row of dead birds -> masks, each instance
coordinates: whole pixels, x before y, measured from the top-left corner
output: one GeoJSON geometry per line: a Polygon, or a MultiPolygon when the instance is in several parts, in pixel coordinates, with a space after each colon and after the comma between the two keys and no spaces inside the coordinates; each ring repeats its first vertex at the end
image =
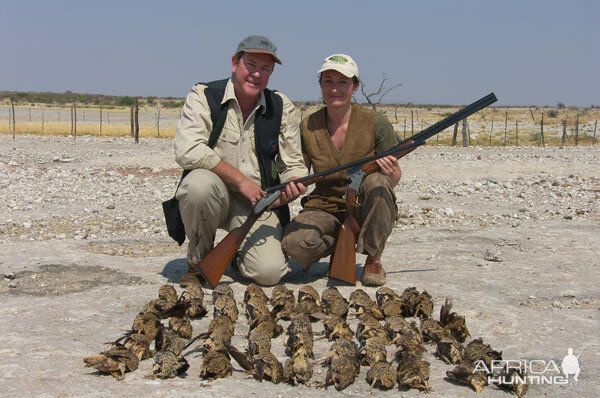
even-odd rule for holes
{"type": "MultiPolygon", "coordinates": [[[[196,349],[204,353],[199,377],[210,380],[232,375],[231,357],[249,374],[259,380],[310,385],[314,364],[327,367],[326,379],[316,387],[334,385],[339,391],[351,385],[359,374],[361,365],[369,367],[366,378],[371,388],[389,389],[397,385],[429,392],[430,363],[423,359],[426,344],[436,344],[435,356],[456,368],[445,373],[450,380],[467,385],[479,393],[487,384],[487,373],[475,371],[480,360],[490,369],[492,360],[502,360],[502,353],[494,350],[480,338],[463,345],[470,335],[464,317],[452,312],[452,304],[448,299],[441,308],[439,321],[432,318],[433,302],[427,291],[419,292],[412,286],[399,295],[387,286],[377,289],[375,302],[364,290],[356,289],[347,301],[335,287],[326,288],[320,297],[315,289],[307,285],[299,289],[297,301],[293,292],[284,286],[275,286],[270,300],[259,285],[249,284],[244,294],[245,314],[249,324],[248,343],[244,353],[230,344],[239,314],[233,292],[228,285],[220,284],[213,291],[213,317],[207,331],[192,338],[191,319],[202,317],[208,313],[203,304],[204,294],[200,285],[188,285],[179,298],[171,285],[160,286],[157,299],[146,304],[135,319],[131,330],[113,343],[107,351],[84,359],[87,365],[121,380],[126,372],[137,369],[139,361],[153,357],[154,364],[149,378],[172,378],[185,372],[189,367],[184,351],[198,341],[203,341],[196,349]],[[288,320],[286,352],[289,357],[283,366],[271,351],[271,340],[284,332],[278,320],[288,320]],[[312,322],[323,321],[323,335],[317,338],[332,341],[329,352],[315,361],[312,322]],[[355,332],[350,329],[347,320],[350,309],[359,322],[355,332]],[[389,344],[397,347],[392,362],[388,361],[386,348],[389,344]],[[420,326],[407,321],[409,317],[420,318],[420,326]],[[161,323],[168,318],[168,327],[161,323]],[[154,352],[149,346],[155,341],[154,352]]],[[[499,385],[522,397],[527,392],[528,384],[518,382],[526,378],[523,370],[505,369],[500,376],[505,380],[512,380],[513,373],[518,373],[515,383],[499,385]]]]}

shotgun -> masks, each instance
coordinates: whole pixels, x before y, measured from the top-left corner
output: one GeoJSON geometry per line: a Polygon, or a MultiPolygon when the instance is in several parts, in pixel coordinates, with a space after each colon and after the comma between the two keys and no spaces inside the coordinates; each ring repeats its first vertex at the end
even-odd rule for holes
{"type": "MultiPolygon", "coordinates": [[[[346,216],[339,232],[334,253],[330,260],[329,277],[343,281],[353,285],[356,285],[356,238],[361,229],[351,209],[357,206],[357,194],[363,179],[368,175],[380,169],[373,160],[356,169],[349,171],[347,179],[348,183],[346,195],[346,216]]],[[[426,139],[431,137],[472,114],[496,101],[496,96],[492,93],[413,136],[387,151],[375,156],[380,157],[385,153],[392,155],[399,159],[411,152],[418,146],[424,144],[426,139]]]]}
{"type": "MultiPolygon", "coordinates": [[[[218,283],[242,242],[252,226],[269,206],[276,201],[289,182],[266,188],[266,193],[256,204],[244,223],[239,227],[233,229],[199,262],[198,267],[201,276],[214,288],[218,283]]],[[[360,167],[371,162],[372,166],[364,167],[372,173],[377,170],[376,159],[403,152],[407,153],[424,144],[425,140],[473,113],[496,101],[496,96],[492,93],[460,111],[433,125],[412,137],[400,143],[391,149],[372,156],[332,168],[327,170],[294,180],[295,183],[301,183],[306,186],[319,182],[327,175],[336,172],[360,167]],[[432,132],[435,127],[436,131],[432,132]]]]}

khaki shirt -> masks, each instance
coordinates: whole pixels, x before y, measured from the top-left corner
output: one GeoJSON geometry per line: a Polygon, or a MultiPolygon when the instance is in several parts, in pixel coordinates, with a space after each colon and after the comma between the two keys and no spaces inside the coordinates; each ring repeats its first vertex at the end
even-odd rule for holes
{"type": "MultiPolygon", "coordinates": [[[[212,128],[210,108],[204,94],[205,85],[199,84],[195,85],[187,96],[174,141],[175,160],[183,169],[193,169],[197,168],[212,169],[222,160],[239,170],[243,174],[260,185],[260,172],[258,158],[255,152],[255,135],[254,124],[256,113],[265,111],[266,103],[262,92],[256,107],[244,123],[241,109],[235,96],[233,85],[230,78],[227,84],[222,103],[230,101],[224,126],[218,141],[213,149],[207,145],[212,128]]],[[[275,161],[282,183],[293,177],[302,177],[308,174],[302,158],[298,120],[295,107],[291,101],[280,92],[275,92],[283,99],[283,107],[279,138],[279,153],[275,161]]]]}

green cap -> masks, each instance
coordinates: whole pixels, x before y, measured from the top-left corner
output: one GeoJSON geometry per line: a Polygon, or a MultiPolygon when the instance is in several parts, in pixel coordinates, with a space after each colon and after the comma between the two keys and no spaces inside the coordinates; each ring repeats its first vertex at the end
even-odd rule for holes
{"type": "Polygon", "coordinates": [[[256,35],[250,35],[241,41],[238,46],[235,55],[243,51],[251,53],[262,53],[269,54],[273,57],[275,62],[279,64],[283,64],[276,54],[277,48],[270,39],[264,36],[256,35]]]}

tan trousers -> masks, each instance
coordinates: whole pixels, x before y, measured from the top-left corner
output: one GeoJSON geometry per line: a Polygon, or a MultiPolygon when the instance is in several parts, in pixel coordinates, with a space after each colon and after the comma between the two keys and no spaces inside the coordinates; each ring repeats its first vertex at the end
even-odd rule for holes
{"type": "MultiPolygon", "coordinates": [[[[391,234],[397,210],[395,194],[390,179],[377,171],[363,179],[359,193],[359,200],[360,206],[354,208],[354,215],[361,226],[357,241],[357,252],[381,258],[387,238],[391,234]]],[[[303,265],[309,265],[333,253],[338,233],[343,220],[322,210],[309,208],[304,210],[290,222],[285,231],[282,243],[283,252],[303,265]]]]}
{"type": "MultiPolygon", "coordinates": [[[[214,173],[205,169],[195,169],[184,178],[177,192],[177,197],[187,237],[189,239],[187,257],[189,264],[197,264],[213,247],[217,229],[223,229],[229,231],[243,224],[251,210],[250,204],[244,199],[230,192],[222,180],[214,173]]],[[[265,211],[261,217],[253,226],[240,247],[237,265],[242,276],[249,278],[262,285],[275,285],[289,270],[286,259],[281,249],[282,228],[277,216],[270,211],[265,211]]]]}

